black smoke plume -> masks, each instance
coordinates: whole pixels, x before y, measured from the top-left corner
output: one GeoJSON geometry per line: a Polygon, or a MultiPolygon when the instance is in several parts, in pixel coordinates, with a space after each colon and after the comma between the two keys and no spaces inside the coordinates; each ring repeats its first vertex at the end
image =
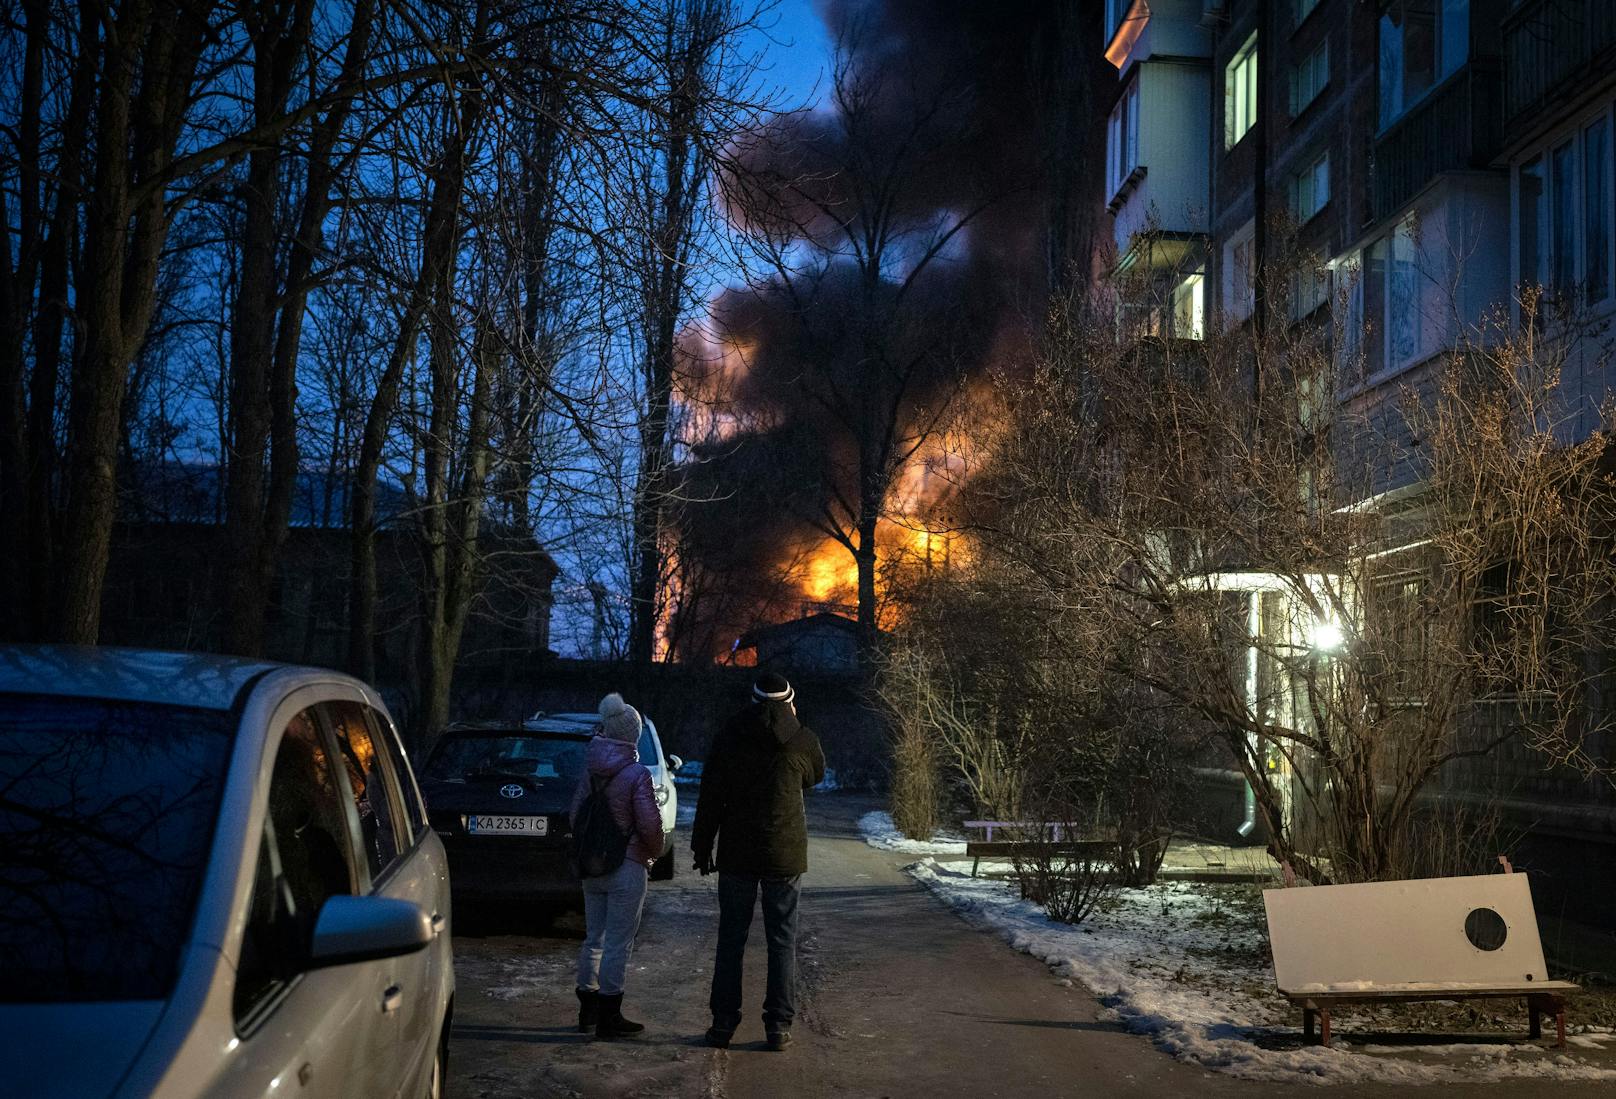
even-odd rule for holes
{"type": "Polygon", "coordinates": [[[896,400],[902,432],[920,433],[946,394],[969,396],[972,382],[1023,363],[1051,292],[1089,275],[1098,215],[1096,105],[1112,75],[1101,58],[1099,4],[1025,0],[822,0],[820,13],[838,45],[838,73],[815,111],[782,115],[736,153],[740,168],[727,179],[732,223],[780,247],[788,262],[815,256],[814,273],[789,272],[725,292],[715,304],[707,331],[687,334],[682,385],[694,408],[705,409],[680,477],[685,503],[673,534],[683,572],[668,633],[676,658],[721,658],[746,628],[802,614],[804,595],[784,574],[797,558],[826,542],[825,520],[859,498],[860,450],[847,410],[896,400]],[[879,220],[927,240],[927,228],[965,218],[967,224],[906,287],[917,257],[897,248],[891,273],[873,288],[839,243],[879,220]],[[873,361],[867,325],[883,325],[880,361],[873,361]],[[901,397],[889,380],[902,371],[901,397]]]}

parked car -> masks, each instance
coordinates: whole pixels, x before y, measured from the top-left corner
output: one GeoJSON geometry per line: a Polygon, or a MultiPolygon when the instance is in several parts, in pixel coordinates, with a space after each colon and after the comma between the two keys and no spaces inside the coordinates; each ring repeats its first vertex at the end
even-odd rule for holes
{"type": "MultiPolygon", "coordinates": [[[[600,723],[596,714],[539,714],[523,722],[464,722],[445,728],[421,773],[432,824],[449,854],[457,895],[466,901],[485,902],[527,901],[571,907],[582,905],[581,886],[570,865],[571,826],[568,814],[574,793],[584,773],[587,744],[600,723]]],[[[677,808],[672,776],[681,764],[677,757],[664,757],[653,721],[646,718],[638,747],[641,762],[650,770],[666,841],[672,840],[677,808]]],[[[673,876],[673,846],[666,842],[667,851],[652,869],[652,878],[663,881],[673,876]]]]}
{"type": "Polygon", "coordinates": [[[454,990],[447,863],[388,712],[373,690],[341,673],[219,657],[134,650],[0,647],[0,1032],[0,1076],[7,1094],[66,1099],[267,1095],[433,1097],[442,1094],[454,990]]]}

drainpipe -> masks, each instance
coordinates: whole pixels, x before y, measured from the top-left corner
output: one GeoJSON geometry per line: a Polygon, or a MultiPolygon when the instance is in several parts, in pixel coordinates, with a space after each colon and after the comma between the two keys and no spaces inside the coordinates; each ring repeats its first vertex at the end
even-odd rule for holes
{"type": "MultiPolygon", "coordinates": [[[[1251,640],[1248,646],[1247,675],[1247,698],[1251,713],[1255,716],[1258,710],[1258,667],[1259,655],[1256,642],[1261,628],[1260,591],[1253,590],[1248,595],[1248,635],[1251,640]]],[[[1255,791],[1252,783],[1248,778],[1244,790],[1244,817],[1236,831],[1241,838],[1247,838],[1255,831],[1257,810],[1255,791]]],[[[1247,734],[1256,758],[1260,744],[1255,734],[1247,734]]]]}

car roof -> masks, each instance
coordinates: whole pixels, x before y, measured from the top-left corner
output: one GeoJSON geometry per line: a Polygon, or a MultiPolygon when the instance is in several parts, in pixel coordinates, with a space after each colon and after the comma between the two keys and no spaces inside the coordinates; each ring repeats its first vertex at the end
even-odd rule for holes
{"type": "Polygon", "coordinates": [[[444,727],[443,735],[456,735],[501,734],[515,736],[535,734],[556,734],[587,739],[593,735],[599,720],[586,722],[571,719],[574,715],[567,715],[565,719],[553,716],[514,721],[486,720],[473,720],[456,722],[444,727]]]}
{"type": "Polygon", "coordinates": [[[0,646],[0,693],[21,693],[153,703],[219,710],[230,710],[244,691],[266,673],[288,666],[266,661],[209,654],[109,647],[29,645],[25,646],[0,646]]]}

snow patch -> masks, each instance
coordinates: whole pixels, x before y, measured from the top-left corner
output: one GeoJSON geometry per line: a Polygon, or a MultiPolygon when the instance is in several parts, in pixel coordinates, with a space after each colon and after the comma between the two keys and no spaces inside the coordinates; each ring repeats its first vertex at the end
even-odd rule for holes
{"type": "Polygon", "coordinates": [[[927,855],[964,855],[966,848],[965,840],[946,837],[925,841],[912,840],[904,836],[895,826],[889,812],[875,811],[862,815],[858,821],[858,827],[867,844],[878,849],[908,854],[927,855]]]}
{"type": "MultiPolygon", "coordinates": [[[[1183,1060],[1249,1080],[1335,1084],[1398,1083],[1475,1083],[1509,1079],[1616,1080],[1616,1072],[1537,1046],[1509,1042],[1400,1047],[1352,1046],[1338,1038],[1335,1047],[1298,1046],[1299,1029],[1274,1019],[1272,1009],[1241,988],[1270,989],[1273,972],[1265,965],[1232,963],[1230,955],[1260,957],[1260,927],[1223,909],[1217,894],[1189,883],[1160,883],[1149,888],[1115,890],[1105,908],[1077,927],[1057,923],[1003,882],[975,879],[926,858],[906,869],[967,921],[997,932],[1015,949],[1044,961],[1058,978],[1080,981],[1099,998],[1108,1016],[1183,1060]],[[1219,967],[1217,988],[1195,978],[1210,965],[1219,967]],[[1439,1064],[1407,1059],[1422,1053],[1441,1058],[1439,1064]]],[[[887,834],[870,815],[859,822],[873,846],[887,834]]]]}

